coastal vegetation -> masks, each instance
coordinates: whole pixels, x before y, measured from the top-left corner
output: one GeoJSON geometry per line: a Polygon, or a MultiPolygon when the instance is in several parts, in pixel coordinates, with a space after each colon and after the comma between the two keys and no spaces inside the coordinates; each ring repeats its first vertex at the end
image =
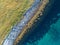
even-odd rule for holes
{"type": "Polygon", "coordinates": [[[11,30],[14,25],[18,23],[21,19],[21,18],[23,15],[30,7],[34,1],[35,0],[0,0],[0,45],[2,44],[4,40],[7,36],[11,30]]]}

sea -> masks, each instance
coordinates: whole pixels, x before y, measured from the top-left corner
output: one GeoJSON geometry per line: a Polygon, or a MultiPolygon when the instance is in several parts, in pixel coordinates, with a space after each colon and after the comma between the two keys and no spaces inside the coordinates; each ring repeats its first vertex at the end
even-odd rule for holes
{"type": "MultiPolygon", "coordinates": [[[[22,45],[60,45],[60,0],[57,0],[52,7],[45,18],[43,20],[40,24],[38,19],[37,23],[36,21],[35,27],[33,26],[34,27],[30,30],[33,30],[25,40],[26,41],[22,43],[24,44],[21,44],[22,45]]],[[[17,45],[21,45],[19,44],[21,43],[20,42],[17,44],[17,45]]]]}

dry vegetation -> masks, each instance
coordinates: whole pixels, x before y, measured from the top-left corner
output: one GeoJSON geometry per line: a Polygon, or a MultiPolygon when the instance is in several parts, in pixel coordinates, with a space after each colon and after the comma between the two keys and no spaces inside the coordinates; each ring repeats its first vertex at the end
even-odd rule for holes
{"type": "Polygon", "coordinates": [[[34,1],[32,0],[0,0],[0,45],[1,45],[3,41],[10,31],[13,26],[14,25],[18,22],[20,21],[21,16],[23,16],[23,15],[27,9],[31,6],[34,1]]]}

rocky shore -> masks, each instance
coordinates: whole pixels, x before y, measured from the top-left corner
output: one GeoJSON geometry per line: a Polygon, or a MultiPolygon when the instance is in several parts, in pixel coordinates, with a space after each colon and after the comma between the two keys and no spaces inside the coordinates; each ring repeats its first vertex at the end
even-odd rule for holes
{"type": "MultiPolygon", "coordinates": [[[[33,24],[40,15],[42,18],[40,18],[42,22],[42,19],[47,15],[43,15],[46,14],[47,11],[51,5],[52,4],[54,4],[49,0],[37,0],[39,1],[36,0],[35,1],[31,8],[28,10],[27,11],[24,15],[24,18],[19,22],[21,23],[19,23],[13,27],[11,31],[3,43],[3,45],[15,45],[15,44],[19,42],[17,41],[20,41],[21,45],[23,41],[21,41],[25,39],[25,36],[29,35],[28,34],[31,30],[28,29],[33,25],[33,24]],[[45,13],[44,14],[44,12],[45,12],[45,13]]],[[[53,0],[53,2],[54,2],[54,1],[53,0]]]]}
{"type": "Polygon", "coordinates": [[[46,17],[48,12],[54,3],[56,1],[52,0],[54,1],[50,0],[43,0],[43,2],[39,8],[39,9],[34,16],[28,23],[25,27],[17,38],[14,44],[15,45],[19,42],[20,42],[19,45],[21,45],[24,41],[25,39],[29,34],[30,33],[34,30],[29,30],[33,27],[31,26],[37,26],[33,24],[35,24],[36,21],[37,23],[37,20],[40,20],[40,23],[44,18],[45,17],[46,17]]]}
{"type": "Polygon", "coordinates": [[[13,27],[11,31],[6,38],[3,43],[3,45],[13,45],[13,44],[15,40],[22,31],[22,30],[25,31],[23,29],[27,24],[37,11],[38,9],[38,8],[42,2],[39,0],[38,1],[36,0],[35,1],[30,9],[28,9],[28,11],[24,14],[24,18],[16,25],[13,27]]]}

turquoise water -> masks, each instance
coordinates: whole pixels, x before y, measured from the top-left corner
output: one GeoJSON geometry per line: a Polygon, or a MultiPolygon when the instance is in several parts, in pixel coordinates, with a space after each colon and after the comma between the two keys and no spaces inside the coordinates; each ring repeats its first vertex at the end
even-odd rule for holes
{"type": "Polygon", "coordinates": [[[41,37],[41,39],[31,43],[28,42],[26,45],[60,45],[60,18],[57,22],[51,25],[50,24],[50,29],[49,30],[43,37],[42,39],[41,37]]]}
{"type": "MultiPolygon", "coordinates": [[[[34,25],[37,26],[33,28],[33,26],[31,30],[35,30],[33,31],[32,32],[28,37],[27,37],[25,41],[22,45],[60,45],[60,8],[59,3],[60,5],[60,0],[57,0],[56,2],[51,9],[45,18],[40,24],[38,19],[38,22],[34,25]]],[[[19,45],[19,44],[18,43],[18,45],[19,45]]]]}

